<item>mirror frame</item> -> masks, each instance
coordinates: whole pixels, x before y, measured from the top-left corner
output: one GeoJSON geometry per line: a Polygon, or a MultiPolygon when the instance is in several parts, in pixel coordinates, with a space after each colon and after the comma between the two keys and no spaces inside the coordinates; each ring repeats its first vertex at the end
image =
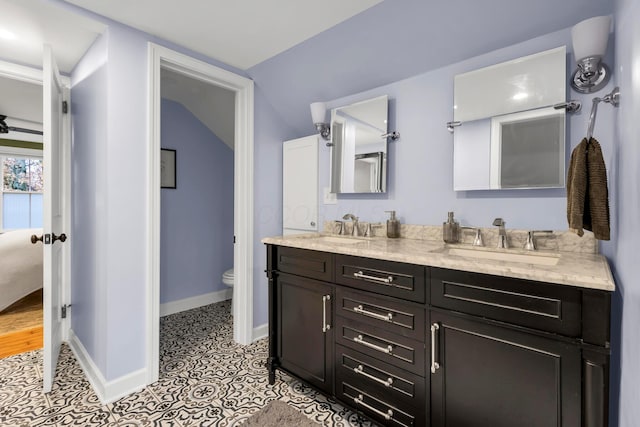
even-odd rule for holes
{"type": "MultiPolygon", "coordinates": [[[[565,187],[564,173],[566,166],[566,115],[563,121],[561,144],[557,152],[562,176],[556,185],[540,185],[533,182],[529,185],[501,187],[500,162],[496,155],[496,147],[501,147],[502,142],[494,139],[500,136],[500,132],[496,132],[494,122],[511,120],[519,115],[526,116],[527,111],[534,118],[544,119],[545,115],[542,111],[547,111],[546,117],[557,116],[548,112],[553,105],[566,102],[566,47],[562,46],[541,52],[460,74],[454,76],[454,120],[461,123],[454,131],[453,191],[499,190],[557,188],[565,187]],[[469,108],[465,108],[463,102],[466,102],[469,108]]],[[[557,115],[566,114],[562,109],[557,115]]]]}
{"type": "MultiPolygon", "coordinates": [[[[331,142],[330,169],[330,187],[332,193],[341,194],[360,194],[387,193],[387,163],[388,141],[384,136],[388,131],[388,114],[389,98],[387,94],[373,98],[331,109],[331,142]],[[353,147],[348,147],[344,141],[344,133],[348,131],[341,120],[337,119],[340,110],[362,106],[384,100],[384,117],[375,117],[384,123],[384,129],[358,119],[353,120],[357,123],[371,127],[375,133],[380,132],[380,149],[364,153],[357,153],[356,140],[353,147]],[[363,186],[369,186],[370,191],[356,191],[356,188],[362,188],[356,181],[356,174],[357,160],[367,159],[367,163],[372,164],[369,174],[370,178],[363,186]],[[353,158],[353,162],[347,163],[354,166],[348,171],[345,170],[346,156],[345,152],[346,148],[351,148],[349,158],[353,158]],[[350,189],[346,188],[344,181],[346,171],[351,177],[353,182],[350,189]]],[[[353,138],[358,137],[354,133],[353,138]]]]}

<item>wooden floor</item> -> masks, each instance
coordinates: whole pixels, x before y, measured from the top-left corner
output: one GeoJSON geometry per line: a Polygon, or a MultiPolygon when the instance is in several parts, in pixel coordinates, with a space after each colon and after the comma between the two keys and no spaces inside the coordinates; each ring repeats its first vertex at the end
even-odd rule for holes
{"type": "Polygon", "coordinates": [[[42,348],[43,344],[43,338],[42,325],[43,321],[42,290],[39,290],[18,301],[0,313],[0,358],[36,349],[42,348]]]}

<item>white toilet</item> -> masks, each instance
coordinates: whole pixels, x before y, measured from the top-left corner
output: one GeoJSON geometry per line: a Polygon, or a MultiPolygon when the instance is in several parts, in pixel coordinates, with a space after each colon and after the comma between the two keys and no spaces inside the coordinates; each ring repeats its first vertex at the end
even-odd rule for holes
{"type": "MultiPolygon", "coordinates": [[[[229,269],[224,272],[222,276],[222,281],[223,283],[231,288],[233,288],[234,282],[234,271],[233,269],[229,269]]],[[[231,312],[233,315],[233,296],[232,299],[231,308],[231,312]]]]}

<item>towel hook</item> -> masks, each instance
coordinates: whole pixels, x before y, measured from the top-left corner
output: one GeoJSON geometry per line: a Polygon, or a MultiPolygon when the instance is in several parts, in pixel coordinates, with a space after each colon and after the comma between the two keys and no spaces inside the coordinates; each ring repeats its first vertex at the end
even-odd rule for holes
{"type": "Polygon", "coordinates": [[[612,92],[604,96],[603,98],[595,97],[592,102],[592,107],[589,119],[588,129],[587,136],[587,142],[592,138],[597,112],[598,104],[601,102],[609,103],[615,107],[619,106],[619,98],[620,94],[619,87],[615,87],[612,92]]]}

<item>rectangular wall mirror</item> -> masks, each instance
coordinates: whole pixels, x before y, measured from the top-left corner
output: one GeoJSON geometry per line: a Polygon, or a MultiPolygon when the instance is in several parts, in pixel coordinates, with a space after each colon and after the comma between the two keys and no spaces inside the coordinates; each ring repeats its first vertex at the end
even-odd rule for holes
{"type": "Polygon", "coordinates": [[[455,76],[454,81],[454,120],[461,123],[454,130],[454,191],[502,189],[563,188],[565,183],[565,110],[554,110],[553,105],[566,101],[566,49],[565,46],[455,76]]]}
{"type": "Polygon", "coordinates": [[[331,193],[386,193],[387,167],[387,137],[382,135],[387,134],[388,107],[388,95],[333,109],[331,113],[331,193]]]}

